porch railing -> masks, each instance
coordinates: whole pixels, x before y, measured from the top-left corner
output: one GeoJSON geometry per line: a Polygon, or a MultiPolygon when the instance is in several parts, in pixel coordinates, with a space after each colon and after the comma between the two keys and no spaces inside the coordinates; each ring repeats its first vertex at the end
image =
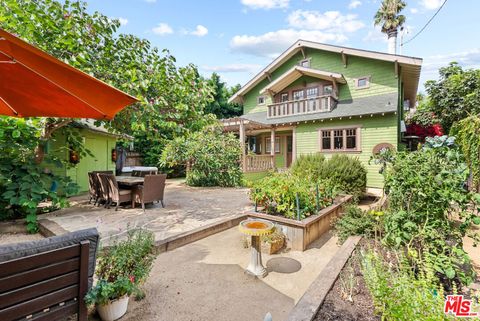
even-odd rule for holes
{"type": "Polygon", "coordinates": [[[245,171],[248,172],[256,172],[269,170],[273,168],[273,163],[274,165],[273,158],[275,156],[269,155],[246,155],[245,158],[245,171]]]}
{"type": "Polygon", "coordinates": [[[334,96],[330,95],[324,95],[315,97],[297,100],[289,101],[268,105],[267,118],[271,118],[291,116],[295,115],[315,113],[324,112],[328,112],[332,110],[336,107],[337,100],[334,96]]]}

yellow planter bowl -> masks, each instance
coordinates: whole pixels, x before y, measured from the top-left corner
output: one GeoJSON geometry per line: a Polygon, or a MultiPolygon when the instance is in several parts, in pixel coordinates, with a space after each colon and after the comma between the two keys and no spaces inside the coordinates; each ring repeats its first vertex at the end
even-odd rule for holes
{"type": "Polygon", "coordinates": [[[255,236],[259,236],[271,234],[273,231],[274,225],[272,222],[264,220],[256,219],[249,219],[241,222],[240,221],[239,228],[240,232],[246,235],[255,236]]]}

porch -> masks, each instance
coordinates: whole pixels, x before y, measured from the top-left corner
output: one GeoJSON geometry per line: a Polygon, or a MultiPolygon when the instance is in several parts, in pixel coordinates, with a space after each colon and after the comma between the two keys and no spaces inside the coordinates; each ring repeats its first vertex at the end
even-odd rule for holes
{"type": "Polygon", "coordinates": [[[295,138],[295,127],[285,127],[264,124],[237,117],[223,120],[222,121],[225,131],[238,134],[239,139],[242,145],[242,168],[244,173],[254,173],[265,172],[271,170],[289,168],[294,161],[296,153],[295,138]]]}

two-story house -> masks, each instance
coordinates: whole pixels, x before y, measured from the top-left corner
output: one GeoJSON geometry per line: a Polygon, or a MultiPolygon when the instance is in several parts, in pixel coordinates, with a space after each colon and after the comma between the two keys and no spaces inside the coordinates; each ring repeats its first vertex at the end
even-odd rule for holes
{"type": "Polygon", "coordinates": [[[241,102],[244,107],[244,114],[237,118],[223,120],[224,130],[238,132],[241,140],[246,146],[243,157],[243,169],[247,177],[253,179],[262,175],[272,168],[288,168],[300,154],[321,153],[328,157],[336,153],[343,153],[358,157],[368,170],[367,186],[377,188],[383,186],[382,176],[378,172],[378,165],[368,163],[373,153],[386,146],[396,150],[401,145],[401,121],[403,117],[404,109],[415,104],[422,60],[418,58],[329,45],[308,41],[299,40],[289,48],[252,79],[230,98],[230,102],[241,102]]]}

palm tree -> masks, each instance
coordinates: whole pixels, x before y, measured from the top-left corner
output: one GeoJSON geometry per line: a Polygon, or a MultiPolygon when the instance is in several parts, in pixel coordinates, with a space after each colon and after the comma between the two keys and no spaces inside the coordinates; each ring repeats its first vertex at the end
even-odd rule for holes
{"type": "Polygon", "coordinates": [[[379,9],[376,13],[374,17],[374,26],[382,25],[382,32],[387,34],[388,38],[388,52],[394,54],[396,53],[396,44],[398,29],[400,27],[405,23],[405,16],[399,14],[406,6],[405,2],[401,0],[383,0],[381,5],[379,9]]]}

